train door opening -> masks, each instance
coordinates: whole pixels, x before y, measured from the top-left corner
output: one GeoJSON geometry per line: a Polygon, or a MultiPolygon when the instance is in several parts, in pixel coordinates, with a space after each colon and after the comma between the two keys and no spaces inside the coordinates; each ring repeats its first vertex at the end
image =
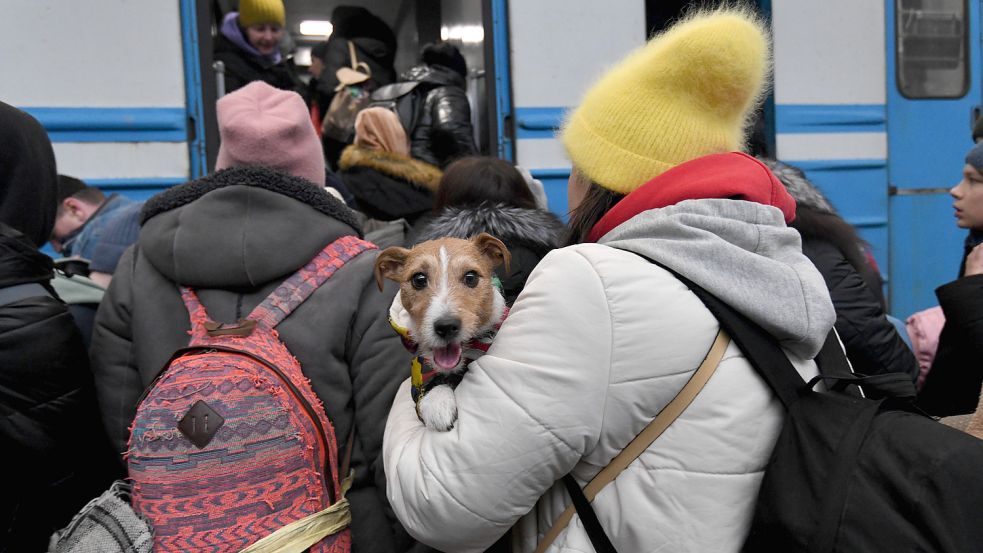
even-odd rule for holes
{"type": "Polygon", "coordinates": [[[887,58],[888,168],[890,187],[891,299],[892,311],[901,317],[936,304],[934,289],[956,277],[962,254],[965,231],[956,227],[948,191],[960,178],[966,152],[972,145],[971,128],[981,106],[980,3],[963,0],[890,0],[887,4],[887,58]]]}
{"type": "MultiPolygon", "coordinates": [[[[426,44],[444,40],[454,44],[461,52],[467,63],[466,88],[472,111],[472,125],[475,130],[475,141],[480,153],[496,153],[499,136],[493,90],[494,69],[492,65],[491,34],[491,17],[493,0],[348,0],[342,6],[311,0],[284,0],[286,23],[281,49],[294,67],[296,76],[302,81],[299,91],[303,92],[310,79],[311,52],[316,45],[328,39],[333,32],[332,13],[339,7],[364,8],[384,22],[395,35],[396,47],[393,64],[397,78],[418,63],[420,50],[426,44]]],[[[213,67],[214,44],[225,15],[237,9],[237,0],[204,0],[198,2],[199,40],[201,53],[202,81],[202,95],[205,112],[209,168],[213,168],[218,146],[218,135],[215,123],[214,102],[222,92],[220,71],[213,67]]]]}

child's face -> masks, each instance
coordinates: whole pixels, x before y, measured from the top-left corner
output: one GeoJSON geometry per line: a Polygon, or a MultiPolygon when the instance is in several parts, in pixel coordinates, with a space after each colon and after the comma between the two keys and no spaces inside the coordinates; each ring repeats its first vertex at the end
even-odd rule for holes
{"type": "Polygon", "coordinates": [[[955,201],[953,205],[958,226],[962,228],[983,230],[983,174],[971,165],[966,164],[963,169],[963,179],[949,191],[955,201]]]}

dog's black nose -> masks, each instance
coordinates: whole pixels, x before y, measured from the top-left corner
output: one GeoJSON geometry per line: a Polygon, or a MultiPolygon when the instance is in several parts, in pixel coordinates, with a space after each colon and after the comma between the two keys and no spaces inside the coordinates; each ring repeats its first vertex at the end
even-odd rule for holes
{"type": "Polygon", "coordinates": [[[434,332],[441,338],[446,339],[450,339],[456,336],[460,329],[461,321],[456,318],[448,318],[450,317],[438,319],[434,324],[434,332]]]}

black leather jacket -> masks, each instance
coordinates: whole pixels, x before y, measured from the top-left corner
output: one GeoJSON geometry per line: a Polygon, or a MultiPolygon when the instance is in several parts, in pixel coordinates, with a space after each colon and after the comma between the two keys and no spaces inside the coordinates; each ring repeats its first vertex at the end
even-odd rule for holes
{"type": "Polygon", "coordinates": [[[418,65],[401,76],[402,81],[419,81],[423,90],[418,87],[418,94],[422,93],[423,102],[417,113],[415,124],[410,134],[412,157],[437,166],[443,169],[455,159],[476,154],[477,148],[474,142],[470,107],[466,93],[464,78],[454,70],[438,65],[418,65]]]}

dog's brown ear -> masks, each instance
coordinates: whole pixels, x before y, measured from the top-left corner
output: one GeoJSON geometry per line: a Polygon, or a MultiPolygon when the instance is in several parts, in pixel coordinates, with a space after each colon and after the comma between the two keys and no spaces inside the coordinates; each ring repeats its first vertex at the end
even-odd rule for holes
{"type": "Polygon", "coordinates": [[[382,292],[384,284],[383,279],[388,278],[395,281],[398,281],[396,274],[403,266],[409,253],[408,249],[397,247],[391,247],[380,252],[376,259],[374,269],[375,278],[380,291],[382,292]]]}
{"type": "Polygon", "coordinates": [[[504,264],[505,270],[509,271],[511,255],[508,249],[500,240],[489,234],[485,233],[481,233],[471,239],[482,253],[490,259],[491,259],[494,267],[504,264]]]}

